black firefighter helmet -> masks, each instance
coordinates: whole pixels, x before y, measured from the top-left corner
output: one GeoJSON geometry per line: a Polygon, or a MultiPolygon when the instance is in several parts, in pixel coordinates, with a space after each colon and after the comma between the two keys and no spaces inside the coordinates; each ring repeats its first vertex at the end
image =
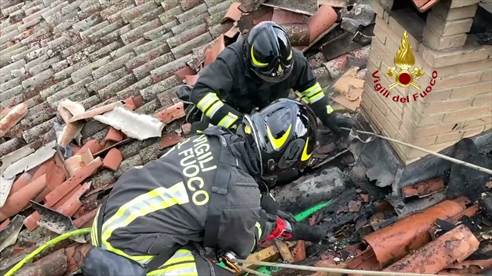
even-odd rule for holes
{"type": "Polygon", "coordinates": [[[284,80],[290,75],[293,65],[293,54],[291,45],[286,31],[279,25],[271,21],[266,21],[260,23],[251,29],[246,40],[246,55],[248,68],[256,74],[260,78],[267,82],[274,83],[284,80]]]}
{"type": "Polygon", "coordinates": [[[317,127],[316,117],[310,108],[296,101],[288,99],[279,99],[274,102],[260,111],[251,115],[245,115],[243,120],[242,131],[248,140],[256,146],[259,156],[261,167],[261,177],[270,186],[275,185],[278,178],[293,171],[302,171],[308,164],[313,151],[316,145],[316,138],[315,131],[317,127]]]}

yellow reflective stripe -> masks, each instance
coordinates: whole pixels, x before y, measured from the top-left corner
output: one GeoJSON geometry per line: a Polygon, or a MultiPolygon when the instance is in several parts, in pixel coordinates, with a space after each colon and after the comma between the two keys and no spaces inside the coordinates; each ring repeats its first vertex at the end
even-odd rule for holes
{"type": "Polygon", "coordinates": [[[214,103],[213,104],[207,111],[205,115],[210,118],[223,106],[224,106],[224,104],[223,102],[219,100],[214,103]]]}
{"type": "Polygon", "coordinates": [[[279,150],[284,145],[287,140],[288,136],[289,137],[292,126],[293,125],[289,125],[289,127],[281,137],[277,138],[273,137],[273,135],[269,127],[267,127],[267,135],[272,145],[275,150],[279,150]]]}
{"type": "Polygon", "coordinates": [[[306,161],[311,157],[312,153],[312,152],[308,154],[307,151],[309,140],[309,136],[306,140],[301,156],[301,161],[306,161]]]}
{"type": "Polygon", "coordinates": [[[330,105],[327,105],[326,108],[327,114],[330,114],[334,112],[334,108],[330,105]]]}
{"type": "Polygon", "coordinates": [[[193,262],[196,260],[195,259],[191,251],[186,249],[179,249],[174,253],[172,257],[171,257],[163,264],[158,268],[163,268],[173,264],[184,262],[193,262]]]}
{"type": "Polygon", "coordinates": [[[216,94],[217,93],[209,92],[198,102],[197,107],[199,109],[203,112],[204,112],[216,101],[220,100],[216,94]]]}
{"type": "Polygon", "coordinates": [[[319,83],[317,81],[315,84],[305,90],[301,92],[304,97],[310,97],[317,93],[318,92],[322,90],[322,89],[319,83]]]}
{"type": "Polygon", "coordinates": [[[309,98],[308,99],[309,103],[312,104],[320,100],[325,96],[323,92],[321,90],[321,92],[309,98]]]}
{"type": "Polygon", "coordinates": [[[155,270],[151,272],[147,273],[147,276],[155,276],[159,275],[172,276],[198,276],[198,271],[197,271],[195,262],[191,262],[189,263],[185,263],[173,265],[172,266],[161,269],[155,270]]]}
{"type": "Polygon", "coordinates": [[[153,256],[146,255],[142,256],[132,256],[127,254],[121,250],[113,247],[108,241],[114,231],[119,228],[125,227],[139,217],[143,216],[161,209],[164,209],[177,204],[185,204],[189,202],[189,199],[184,182],[180,182],[168,188],[164,187],[160,187],[152,190],[135,198],[121,206],[114,215],[105,222],[102,227],[102,246],[107,250],[143,264],[147,263],[153,256]]]}
{"type": "Polygon", "coordinates": [[[237,120],[238,118],[239,117],[234,114],[229,112],[226,116],[225,116],[219,121],[218,126],[225,127],[223,128],[227,128],[231,127],[237,120]]]}
{"type": "Polygon", "coordinates": [[[292,57],[292,51],[291,49],[289,56],[288,55],[287,60],[290,60],[292,57]]]}
{"type": "Polygon", "coordinates": [[[254,54],[253,45],[250,50],[250,54],[254,65],[257,67],[265,67],[269,64],[268,63],[264,63],[259,61],[255,58],[254,54]]]}

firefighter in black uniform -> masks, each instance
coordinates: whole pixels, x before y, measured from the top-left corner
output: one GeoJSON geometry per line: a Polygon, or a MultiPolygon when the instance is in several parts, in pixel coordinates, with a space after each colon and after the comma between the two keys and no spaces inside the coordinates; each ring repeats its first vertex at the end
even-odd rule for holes
{"type": "Polygon", "coordinates": [[[98,211],[91,233],[93,246],[85,261],[83,271],[85,275],[232,275],[229,271],[214,265],[204,255],[203,248],[212,248],[220,256],[233,254],[245,259],[259,241],[279,238],[318,241],[325,235],[320,228],[293,222],[275,215],[262,208],[258,182],[294,167],[301,169],[307,165],[316,143],[314,132],[316,120],[311,110],[306,106],[293,100],[281,99],[261,111],[245,117],[235,134],[216,126],[206,129],[201,135],[191,137],[172,148],[159,159],[151,162],[141,168],[132,169],[118,179],[107,200],[98,211]]]}
{"type": "MultiPolygon", "coordinates": [[[[306,59],[301,52],[291,47],[288,35],[282,27],[271,21],[265,21],[252,28],[246,39],[241,37],[235,42],[225,48],[213,63],[208,65],[200,72],[198,81],[191,91],[191,95],[189,99],[193,104],[189,121],[195,121],[195,129],[202,129],[207,127],[209,123],[227,128],[235,127],[241,120],[243,114],[249,114],[256,108],[263,108],[275,100],[281,98],[287,98],[291,89],[295,90],[302,101],[309,105],[324,125],[335,131],[341,126],[351,128],[354,122],[349,118],[335,113],[320,85],[317,81],[306,59]]],[[[189,88],[184,87],[179,93],[186,95],[189,88]]]]}

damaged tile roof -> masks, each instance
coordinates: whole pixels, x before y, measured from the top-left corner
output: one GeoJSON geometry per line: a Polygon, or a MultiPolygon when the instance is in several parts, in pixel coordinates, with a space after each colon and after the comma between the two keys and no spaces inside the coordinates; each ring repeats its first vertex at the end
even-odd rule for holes
{"type": "MultiPolygon", "coordinates": [[[[223,49],[237,38],[239,32],[246,33],[253,25],[265,20],[272,20],[284,25],[296,47],[305,51],[330,33],[337,26],[338,10],[327,4],[318,6],[316,1],[306,1],[293,8],[282,5],[281,1],[271,1],[261,6],[262,1],[200,0],[40,0],[27,1],[13,0],[0,2],[0,173],[0,229],[19,230],[25,225],[30,233],[42,233],[42,211],[27,209],[31,200],[42,203],[39,207],[57,212],[68,218],[72,227],[85,227],[91,224],[101,199],[124,172],[158,158],[168,148],[183,140],[191,131],[191,124],[183,124],[184,106],[176,97],[178,85],[196,83],[200,69],[213,62],[223,49]],[[131,120],[145,126],[148,133],[137,131],[127,122],[131,120]],[[53,147],[55,139],[62,148],[55,151],[53,147]],[[5,177],[5,172],[12,174],[16,177],[5,177]],[[246,14],[246,10],[257,12],[246,14]]],[[[308,59],[323,88],[329,85],[354,64],[364,63],[368,53],[368,47],[351,52],[347,51],[328,62],[319,51],[308,59]]],[[[80,263],[80,253],[88,249],[78,245],[56,251],[38,261],[39,265],[61,269],[68,264],[70,271],[75,271],[80,263]]],[[[343,77],[335,86],[339,103],[357,109],[362,91],[345,88],[343,77]]],[[[432,187],[411,186],[405,191],[408,196],[426,196],[442,190],[443,182],[434,181],[432,187]]],[[[367,204],[369,195],[359,193],[361,200],[351,200],[347,212],[355,214],[363,208],[361,201],[367,204]]],[[[379,270],[389,256],[374,245],[371,253],[379,270]]],[[[306,258],[305,245],[299,242],[288,259],[298,261],[306,258]]],[[[345,79],[362,82],[356,67],[345,79]]],[[[431,227],[431,219],[423,215],[421,226],[426,230],[431,227]]],[[[371,243],[389,230],[383,230],[374,236],[366,236],[366,242],[371,243]]],[[[14,249],[19,255],[34,248],[14,249]]],[[[291,243],[276,245],[288,250],[291,243]]],[[[461,212],[464,206],[458,206],[453,214],[461,212]]],[[[438,212],[434,217],[445,218],[449,217],[438,212]]],[[[426,233],[422,244],[431,241],[426,233]]],[[[0,265],[0,271],[9,266],[0,265]]],[[[407,252],[398,252],[403,257],[407,252]]],[[[413,238],[410,233],[407,242],[413,238]]]]}
{"type": "MultiPolygon", "coordinates": [[[[297,44],[303,49],[335,23],[336,15],[332,7],[325,6],[309,15],[290,12],[281,7],[261,7],[260,16],[252,15],[251,20],[245,20],[239,2],[212,0],[150,0],[144,1],[122,0],[43,0],[25,1],[16,0],[0,2],[0,220],[4,229],[15,215],[29,206],[30,200],[42,202],[45,206],[72,218],[81,225],[87,224],[99,203],[97,195],[111,188],[112,183],[127,170],[155,159],[190,133],[190,124],[183,124],[184,106],[176,97],[178,85],[195,83],[200,69],[213,62],[227,44],[235,41],[240,30],[246,31],[260,21],[272,19],[284,25],[290,30],[301,30],[302,40],[297,44]],[[148,132],[135,131],[127,121],[131,120],[147,127],[148,132]],[[54,149],[55,140],[60,148],[54,149]],[[29,163],[23,170],[17,169],[29,163]]],[[[30,231],[36,229],[41,217],[37,211],[31,211],[22,222],[30,231]]],[[[323,81],[329,79],[329,70],[323,66],[324,59],[317,59],[315,74],[323,81]]]]}

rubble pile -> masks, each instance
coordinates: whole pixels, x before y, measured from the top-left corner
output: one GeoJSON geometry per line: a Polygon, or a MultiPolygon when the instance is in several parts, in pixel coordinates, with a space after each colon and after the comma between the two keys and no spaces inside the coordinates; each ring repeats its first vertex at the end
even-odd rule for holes
{"type": "MultiPolygon", "coordinates": [[[[66,231],[90,226],[96,214],[97,208],[108,194],[117,178],[131,168],[143,165],[159,157],[190,134],[191,126],[184,123],[185,105],[175,95],[180,84],[195,85],[201,68],[213,62],[224,48],[261,21],[272,20],[285,27],[295,47],[305,53],[320,83],[333,99],[336,110],[358,112],[361,101],[375,15],[370,5],[360,2],[333,0],[309,1],[243,0],[239,2],[210,0],[41,0],[25,1],[15,0],[0,2],[0,272],[4,272],[43,243],[66,231]]],[[[259,260],[273,260],[318,266],[376,270],[426,272],[481,272],[492,266],[491,197],[479,195],[475,198],[460,197],[461,191],[448,199],[443,191],[451,186],[445,175],[404,187],[399,198],[388,195],[388,190],[376,188],[374,183],[354,181],[352,168],[357,158],[348,147],[347,141],[334,141],[333,136],[321,134],[323,138],[312,170],[293,182],[274,191],[282,208],[295,214],[325,201],[322,209],[308,218],[309,224],[322,224],[330,234],[322,244],[278,241],[261,249],[250,257],[259,260]],[[474,202],[480,198],[481,207],[474,202]]],[[[77,272],[90,245],[82,238],[66,241],[45,252],[32,264],[24,268],[18,275],[62,275],[77,272]]],[[[414,1],[418,9],[429,9],[436,1],[414,1]]],[[[265,273],[296,274],[286,270],[275,272],[260,268],[265,273]]],[[[486,192],[492,188],[478,183],[486,192]]]]}

